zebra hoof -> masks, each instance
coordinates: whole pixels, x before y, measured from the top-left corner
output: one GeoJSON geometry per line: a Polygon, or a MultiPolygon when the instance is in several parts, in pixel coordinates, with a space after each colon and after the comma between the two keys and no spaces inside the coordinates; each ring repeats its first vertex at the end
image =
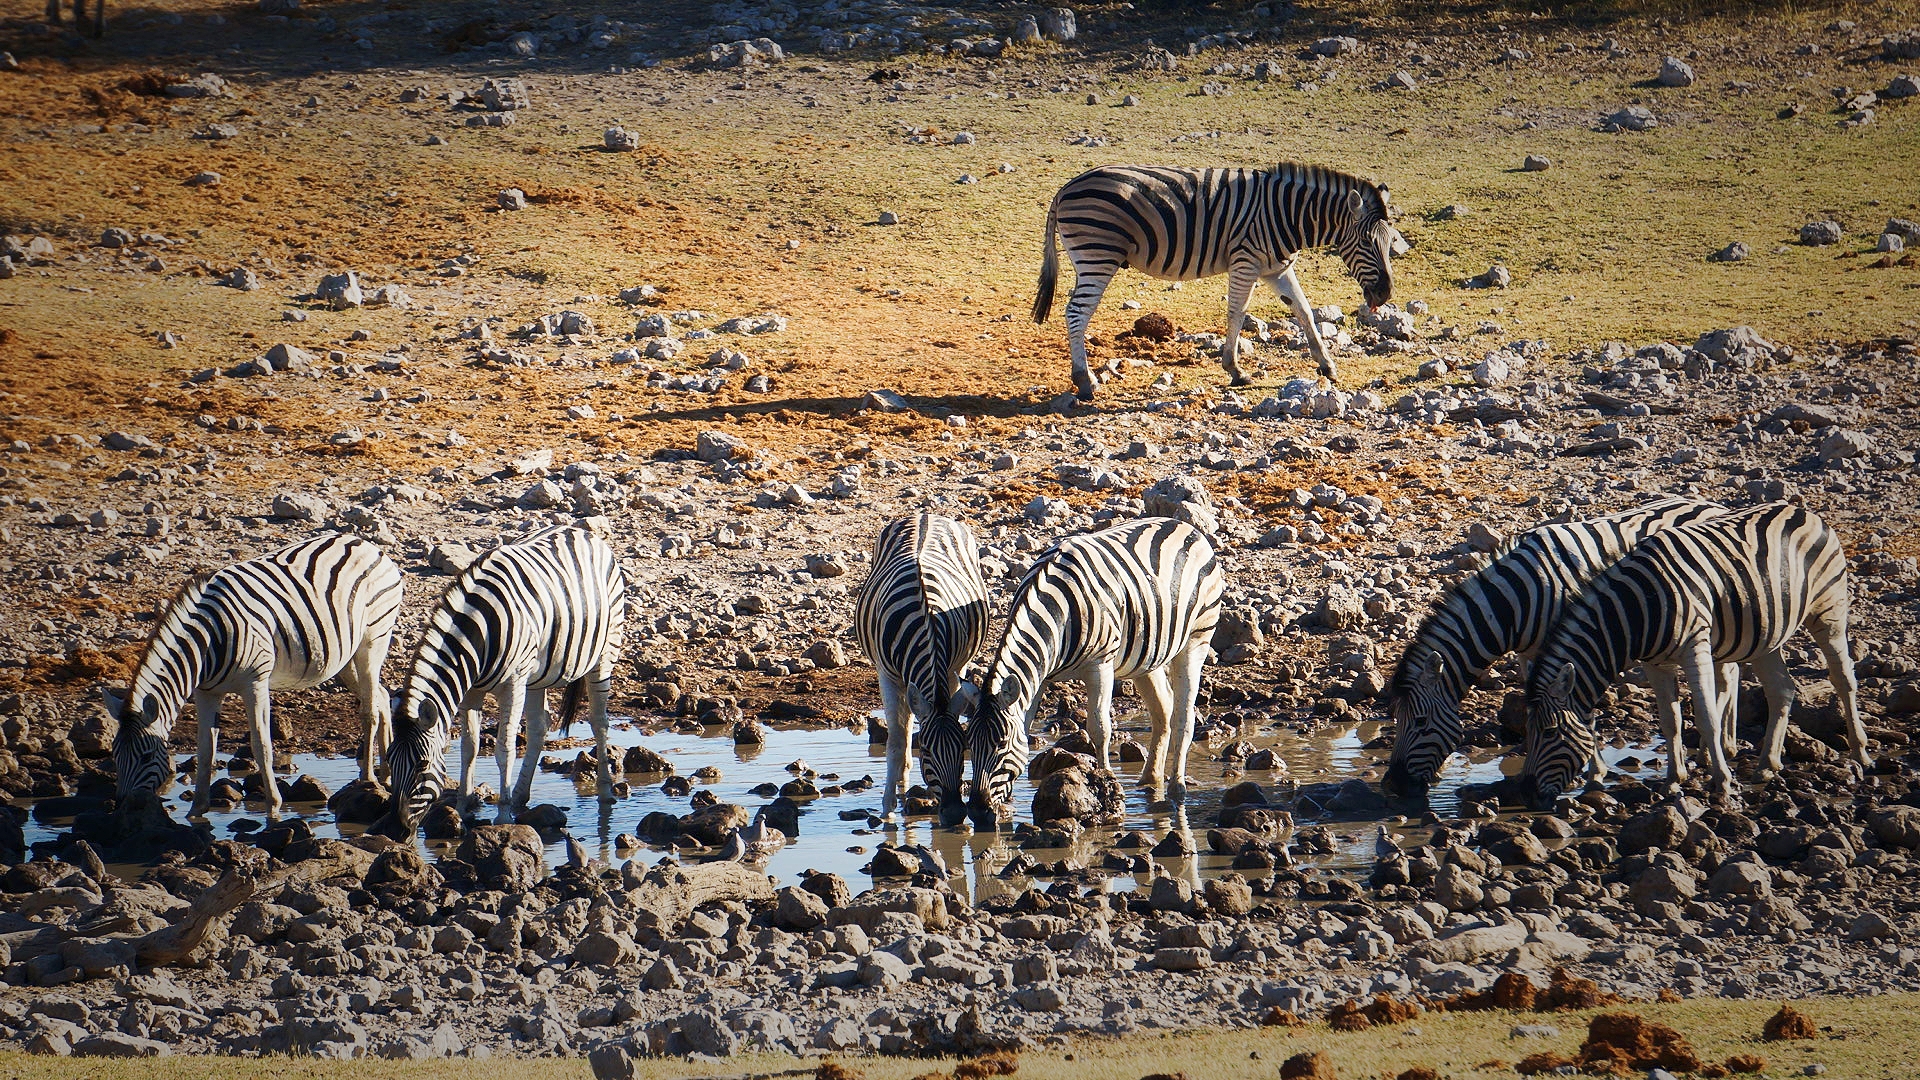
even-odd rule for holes
{"type": "Polygon", "coordinates": [[[1251,385],[1253,380],[1244,374],[1235,373],[1231,376],[1229,385],[1232,387],[1242,387],[1251,385]]]}

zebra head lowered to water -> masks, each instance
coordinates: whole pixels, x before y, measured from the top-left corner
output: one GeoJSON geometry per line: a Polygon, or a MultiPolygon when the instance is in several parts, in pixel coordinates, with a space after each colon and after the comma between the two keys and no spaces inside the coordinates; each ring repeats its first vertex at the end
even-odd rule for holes
{"type": "Polygon", "coordinates": [[[360,759],[361,778],[372,779],[375,748],[383,744],[390,705],[379,679],[401,604],[401,572],[373,542],[329,532],[189,582],[166,606],[139,660],[125,696],[107,694],[108,709],[120,723],[113,747],[120,796],[156,792],[172,773],[167,742],[176,717],[190,698],[199,719],[195,787],[190,814],[197,817],[207,809],[221,704],[225,694],[240,694],[247,708],[253,756],[269,811],[278,812],[282,802],[274,775],[270,692],[311,688],[339,674],[359,698],[364,739],[360,759]]]}
{"type": "Polygon", "coordinates": [[[1190,169],[1138,166],[1102,166],[1070,180],[1056,195],[1049,209],[1033,319],[1042,324],[1050,315],[1059,271],[1056,236],[1075,267],[1076,283],[1065,308],[1073,375],[1078,398],[1090,401],[1096,384],[1088,365],[1085,340],[1090,319],[1116,273],[1128,266],[1159,279],[1183,281],[1228,274],[1228,317],[1220,361],[1236,386],[1250,382],[1237,363],[1240,332],[1254,285],[1264,282],[1292,308],[1322,377],[1335,378],[1335,367],[1293,268],[1300,250],[1335,248],[1360,287],[1369,309],[1388,302],[1392,294],[1391,257],[1406,246],[1390,222],[1389,189],[1364,179],[1317,165],[1282,163],[1271,169],[1190,169]]]}
{"type": "Polygon", "coordinates": [[[500,775],[499,820],[507,820],[527,801],[548,728],[547,689],[567,687],[563,718],[568,721],[584,693],[596,742],[599,792],[603,800],[612,796],[611,757],[607,735],[606,701],[614,668],[623,652],[627,603],[627,580],[608,543],[585,528],[565,526],[548,529],[482,554],[455,579],[428,618],[393,719],[393,741],[388,752],[396,823],[408,833],[445,789],[446,778],[440,763],[457,722],[463,731],[460,795],[471,796],[471,770],[479,745],[479,707],[490,694],[498,707],[496,754],[500,775]],[[528,746],[517,784],[511,775],[524,713],[528,746]]]}
{"type": "Polygon", "coordinates": [[[977,825],[990,826],[1011,812],[1012,784],[1027,767],[1029,727],[1043,688],[1061,677],[1084,682],[1088,696],[1088,731],[1102,769],[1110,769],[1110,710],[1115,679],[1131,679],[1152,721],[1142,785],[1157,791],[1164,781],[1175,802],[1185,797],[1187,755],[1193,736],[1199,679],[1219,617],[1224,580],[1210,542],[1198,529],[1170,518],[1150,517],[1095,533],[1066,537],[1041,553],[1015,594],[1006,631],[992,660],[967,727],[975,766],[969,810],[977,825]]]}
{"type": "Polygon", "coordinates": [[[856,603],[855,626],[860,645],[876,668],[887,724],[887,771],[882,814],[890,819],[898,804],[916,718],[922,727],[920,738],[924,781],[939,794],[943,824],[957,824],[962,814],[961,783],[966,747],[964,733],[951,704],[963,668],[981,650],[987,628],[988,600],[974,536],[964,524],[936,515],[924,513],[886,523],[877,539],[869,573],[856,603]]]}
{"type": "Polygon", "coordinates": [[[1597,574],[1620,559],[1639,540],[1661,530],[1727,513],[1720,505],[1664,496],[1625,511],[1578,521],[1543,525],[1523,533],[1493,552],[1493,560],[1448,593],[1422,622],[1403,653],[1389,684],[1390,711],[1397,731],[1383,784],[1390,793],[1422,795],[1464,739],[1460,708],[1465,695],[1500,658],[1513,652],[1529,657],[1563,610],[1597,574]]]}
{"type": "Polygon", "coordinates": [[[1548,807],[1593,765],[1597,740],[1592,712],[1603,691],[1630,665],[1642,664],[1656,696],[1672,780],[1684,780],[1689,773],[1681,733],[1678,681],[1683,672],[1693,693],[1693,709],[1712,780],[1725,791],[1735,788],[1723,728],[1734,721],[1739,664],[1750,664],[1767,692],[1768,712],[1762,767],[1769,774],[1780,769],[1786,722],[1798,690],[1782,648],[1795,631],[1805,628],[1824,658],[1843,717],[1852,761],[1864,769],[1866,736],[1857,705],[1857,687],[1847,641],[1849,606],[1846,556],[1838,536],[1814,513],[1792,504],[1773,503],[1654,533],[1592,581],[1541,642],[1527,685],[1528,726],[1522,783],[1536,807],[1548,807]]]}

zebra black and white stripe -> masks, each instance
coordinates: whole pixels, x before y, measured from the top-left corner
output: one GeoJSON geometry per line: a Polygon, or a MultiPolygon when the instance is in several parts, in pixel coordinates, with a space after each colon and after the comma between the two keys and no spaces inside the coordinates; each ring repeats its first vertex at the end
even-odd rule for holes
{"type": "Polygon", "coordinates": [[[1263,281],[1292,308],[1322,376],[1333,378],[1336,369],[1292,267],[1299,251],[1335,247],[1372,308],[1389,301],[1392,287],[1391,257],[1398,235],[1388,221],[1388,189],[1360,178],[1316,165],[1282,163],[1271,169],[1190,169],[1137,166],[1104,166],[1085,172],[1062,187],[1050,205],[1033,319],[1043,324],[1050,314],[1059,270],[1056,235],[1074,266],[1077,279],[1065,309],[1074,381],[1079,399],[1091,400],[1096,385],[1088,367],[1085,338],[1089,321],[1115,274],[1128,265],[1155,278],[1184,281],[1229,274],[1229,311],[1221,362],[1235,386],[1249,382],[1237,363],[1239,334],[1254,285],[1263,281]]]}
{"type": "Polygon", "coordinates": [[[171,773],[168,741],[176,716],[191,698],[198,717],[198,739],[192,816],[206,812],[222,700],[226,694],[240,694],[247,708],[255,766],[260,770],[267,807],[276,813],[283,804],[274,777],[270,692],[311,688],[339,674],[359,698],[364,741],[359,761],[361,778],[372,779],[375,747],[383,747],[391,707],[380,679],[402,597],[401,573],[374,542],[330,532],[189,582],[166,606],[138,662],[124,698],[108,693],[108,708],[120,723],[113,750],[121,796],[158,791],[171,773]]]}
{"type": "Polygon", "coordinates": [[[1683,671],[1694,695],[1694,709],[1712,780],[1731,791],[1733,779],[1721,728],[1732,716],[1721,683],[1733,664],[1750,664],[1768,696],[1768,716],[1763,757],[1767,771],[1779,770],[1787,718],[1797,690],[1782,648],[1797,629],[1806,629],[1823,656],[1844,718],[1852,760],[1863,768],[1868,762],[1847,635],[1849,604],[1846,556],[1839,538],[1816,514],[1790,503],[1773,503],[1654,533],[1595,579],[1542,640],[1527,686],[1528,727],[1523,782],[1537,806],[1547,806],[1569,789],[1593,758],[1597,740],[1591,713],[1601,695],[1627,667],[1642,663],[1654,690],[1668,747],[1670,776],[1683,780],[1688,772],[1680,736],[1678,680],[1683,671]]]}
{"type": "Polygon", "coordinates": [[[1043,552],[1026,574],[1014,598],[1007,627],[986,675],[968,729],[975,767],[970,810],[977,824],[989,825],[1011,810],[1011,787],[1027,765],[1029,727],[1043,687],[1060,678],[1078,679],[1088,687],[1088,733],[1103,769],[1110,768],[1110,714],[1114,680],[1129,678],[1142,697],[1152,724],[1142,784],[1156,791],[1166,780],[1170,798],[1184,799],[1187,755],[1193,736],[1199,679],[1219,617],[1224,580],[1212,547],[1201,531],[1174,519],[1154,517],[1062,540],[1043,552]]]}
{"type": "Polygon", "coordinates": [[[1636,542],[1658,531],[1727,513],[1721,505],[1678,498],[1660,498],[1623,512],[1580,521],[1542,525],[1519,535],[1494,552],[1492,561],[1445,596],[1415,632],[1389,684],[1390,711],[1396,722],[1396,737],[1384,783],[1390,791],[1407,794],[1423,793],[1464,738],[1459,704],[1495,661],[1512,652],[1529,657],[1565,607],[1597,574],[1620,559],[1636,542]]]}
{"type": "Polygon", "coordinates": [[[546,690],[568,686],[568,719],[583,682],[596,744],[600,796],[611,797],[612,781],[605,709],[613,671],[623,652],[628,582],[608,543],[584,528],[565,526],[545,530],[484,553],[459,575],[429,616],[394,718],[394,739],[389,751],[395,818],[408,831],[447,786],[442,761],[456,722],[463,735],[459,793],[464,798],[472,795],[471,769],[479,748],[479,705],[491,693],[497,706],[496,757],[500,773],[499,819],[505,820],[526,803],[545,739],[548,722],[546,690]],[[527,752],[517,783],[509,787],[523,714],[526,722],[527,752]]]}
{"type": "Polygon", "coordinates": [[[974,535],[965,525],[945,517],[924,513],[885,524],[875,545],[871,571],[859,594],[855,616],[858,641],[876,668],[888,726],[886,786],[883,797],[883,815],[891,817],[898,804],[916,719],[921,727],[919,739],[924,782],[940,796],[944,824],[957,824],[962,811],[960,788],[966,748],[964,732],[949,706],[963,670],[983,646],[988,618],[988,598],[974,535]]]}

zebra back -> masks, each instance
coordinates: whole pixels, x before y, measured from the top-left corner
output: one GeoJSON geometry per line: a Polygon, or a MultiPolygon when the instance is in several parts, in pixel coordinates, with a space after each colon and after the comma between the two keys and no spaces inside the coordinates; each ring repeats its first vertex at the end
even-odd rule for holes
{"type": "Polygon", "coordinates": [[[1389,786],[1405,789],[1428,783],[1464,738],[1458,704],[1497,659],[1510,653],[1531,653],[1565,606],[1596,576],[1650,534],[1728,513],[1721,505],[1665,496],[1619,513],[1577,521],[1540,526],[1515,536],[1494,551],[1491,562],[1443,596],[1415,631],[1388,684],[1388,704],[1398,729],[1389,763],[1389,786]]]}
{"type": "Polygon", "coordinates": [[[619,653],[625,633],[627,580],[608,543],[584,528],[560,525],[483,553],[442,594],[422,631],[394,717],[388,759],[396,810],[403,824],[412,824],[439,796],[446,785],[441,763],[455,722],[468,701],[522,677],[531,692],[580,681],[619,653]]]}
{"type": "Polygon", "coordinates": [[[1041,554],[1016,591],[1005,632],[991,662],[969,735],[975,758],[975,800],[997,807],[1009,802],[1012,785],[1027,765],[1028,727],[1042,688],[1058,674],[1098,658],[1112,664],[1115,679],[1128,678],[1162,668],[1196,640],[1210,638],[1219,620],[1224,581],[1212,547],[1203,533],[1186,523],[1159,516],[1060,540],[1041,554]]]}
{"type": "Polygon", "coordinates": [[[137,663],[125,698],[108,702],[120,724],[113,749],[121,794],[156,790],[170,771],[166,743],[177,714],[197,690],[234,688],[238,676],[271,674],[273,686],[312,686],[338,673],[372,630],[392,626],[403,591],[399,571],[377,544],[345,534],[327,533],[189,581],[167,604],[137,663]]]}
{"type": "Polygon", "coordinates": [[[876,542],[870,573],[856,601],[855,626],[860,645],[879,671],[906,694],[911,713],[920,721],[925,775],[928,782],[957,798],[965,749],[963,732],[950,700],[963,668],[978,653],[984,641],[988,614],[988,598],[973,533],[963,524],[941,516],[925,513],[888,522],[876,542]]]}
{"type": "Polygon", "coordinates": [[[1566,790],[1591,756],[1597,741],[1591,713],[1601,696],[1632,665],[1648,662],[1681,662],[1680,650],[1705,633],[1716,663],[1743,662],[1776,650],[1811,617],[1827,616],[1845,620],[1848,601],[1846,556],[1839,538],[1815,513],[1791,503],[1772,503],[1653,533],[1593,580],[1543,638],[1527,684],[1526,776],[1545,801],[1566,790]]]}

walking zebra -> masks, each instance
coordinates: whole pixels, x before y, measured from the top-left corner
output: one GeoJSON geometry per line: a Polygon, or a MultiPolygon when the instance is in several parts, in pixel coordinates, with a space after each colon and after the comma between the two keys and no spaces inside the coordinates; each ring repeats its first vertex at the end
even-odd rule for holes
{"type": "Polygon", "coordinates": [[[1716,682],[1726,664],[1750,663],[1766,692],[1769,712],[1762,763],[1769,773],[1780,768],[1786,721],[1797,691],[1782,649],[1788,637],[1804,626],[1822,653],[1844,718],[1851,757],[1862,768],[1868,763],[1847,634],[1849,604],[1846,556],[1838,536],[1814,513],[1789,503],[1773,503],[1654,533],[1595,579],[1542,640],[1527,686],[1528,726],[1523,780],[1536,806],[1550,806],[1593,758],[1597,741],[1590,713],[1601,694],[1630,665],[1643,664],[1655,691],[1673,779],[1684,779],[1688,771],[1681,739],[1677,679],[1683,670],[1694,694],[1694,711],[1713,781],[1730,791],[1734,784],[1720,727],[1732,717],[1716,682]]]}
{"type": "Polygon", "coordinates": [[[1254,285],[1263,281],[1290,306],[1306,337],[1320,374],[1333,379],[1336,369],[1292,267],[1300,250],[1335,247],[1372,308],[1391,298],[1391,255],[1397,235],[1388,221],[1388,189],[1368,181],[1319,166],[1283,162],[1270,170],[1104,166],[1085,172],[1062,187],[1050,205],[1033,319],[1043,324],[1050,315],[1058,275],[1057,234],[1074,266],[1077,280],[1065,310],[1074,382],[1080,400],[1092,400],[1095,382],[1088,368],[1085,340],[1087,326],[1114,274],[1127,265],[1159,279],[1185,281],[1229,274],[1228,319],[1220,362],[1236,386],[1249,382],[1237,363],[1239,334],[1254,285]]]}
{"type": "Polygon", "coordinates": [[[944,517],[924,513],[888,522],[876,541],[871,570],[857,600],[855,619],[860,644],[876,668],[888,726],[886,786],[883,797],[883,815],[891,819],[899,800],[916,717],[921,725],[922,772],[927,785],[940,793],[945,824],[957,824],[961,812],[960,785],[966,747],[964,733],[949,707],[963,668],[981,650],[988,620],[988,602],[974,535],[965,525],[944,517]]]}
{"type": "Polygon", "coordinates": [[[283,804],[275,778],[270,699],[271,691],[312,688],[339,674],[359,698],[364,741],[359,761],[361,778],[372,779],[375,747],[383,745],[391,708],[380,678],[403,593],[400,572],[375,543],[331,532],[190,581],[167,605],[137,664],[124,699],[108,691],[107,708],[120,724],[113,747],[120,796],[159,791],[171,772],[167,741],[177,715],[191,697],[199,720],[192,816],[203,815],[207,806],[222,700],[226,694],[240,694],[248,712],[253,757],[270,811],[277,813],[283,804]]]}
{"type": "Polygon", "coordinates": [[[1028,728],[1045,685],[1064,677],[1084,682],[1088,695],[1088,731],[1102,769],[1110,768],[1110,709],[1115,678],[1131,679],[1143,700],[1152,724],[1142,784],[1156,791],[1166,780],[1174,802],[1185,798],[1187,753],[1192,741],[1199,678],[1220,613],[1224,579],[1206,536],[1185,522],[1155,517],[1061,540],[1040,555],[1015,593],[1008,625],[982,684],[969,729],[974,765],[971,816],[983,827],[1010,810],[1012,784],[1028,764],[1028,728]]]}
{"type": "Polygon", "coordinates": [[[1390,709],[1397,731],[1384,784],[1390,792],[1422,794],[1463,739],[1460,705],[1466,694],[1498,659],[1512,652],[1530,656],[1568,603],[1600,572],[1620,559],[1637,541],[1660,530],[1725,514],[1724,506],[1678,498],[1661,498],[1622,512],[1574,522],[1544,525],[1520,534],[1494,553],[1493,560],[1446,596],[1420,626],[1405,650],[1389,685],[1390,709]]]}
{"type": "Polygon", "coordinates": [[[562,733],[584,689],[596,743],[599,794],[609,799],[612,785],[605,707],[614,667],[622,656],[628,582],[609,545],[586,529],[565,526],[544,530],[484,553],[456,578],[428,619],[394,718],[394,738],[388,754],[396,820],[409,831],[447,786],[442,761],[455,724],[460,722],[463,741],[458,793],[465,799],[472,794],[471,771],[479,746],[479,705],[491,693],[497,708],[496,757],[500,773],[499,820],[510,820],[513,809],[525,805],[544,744],[548,719],[546,690],[567,686],[562,733]],[[509,787],[523,712],[527,729],[527,753],[517,783],[509,787]]]}

